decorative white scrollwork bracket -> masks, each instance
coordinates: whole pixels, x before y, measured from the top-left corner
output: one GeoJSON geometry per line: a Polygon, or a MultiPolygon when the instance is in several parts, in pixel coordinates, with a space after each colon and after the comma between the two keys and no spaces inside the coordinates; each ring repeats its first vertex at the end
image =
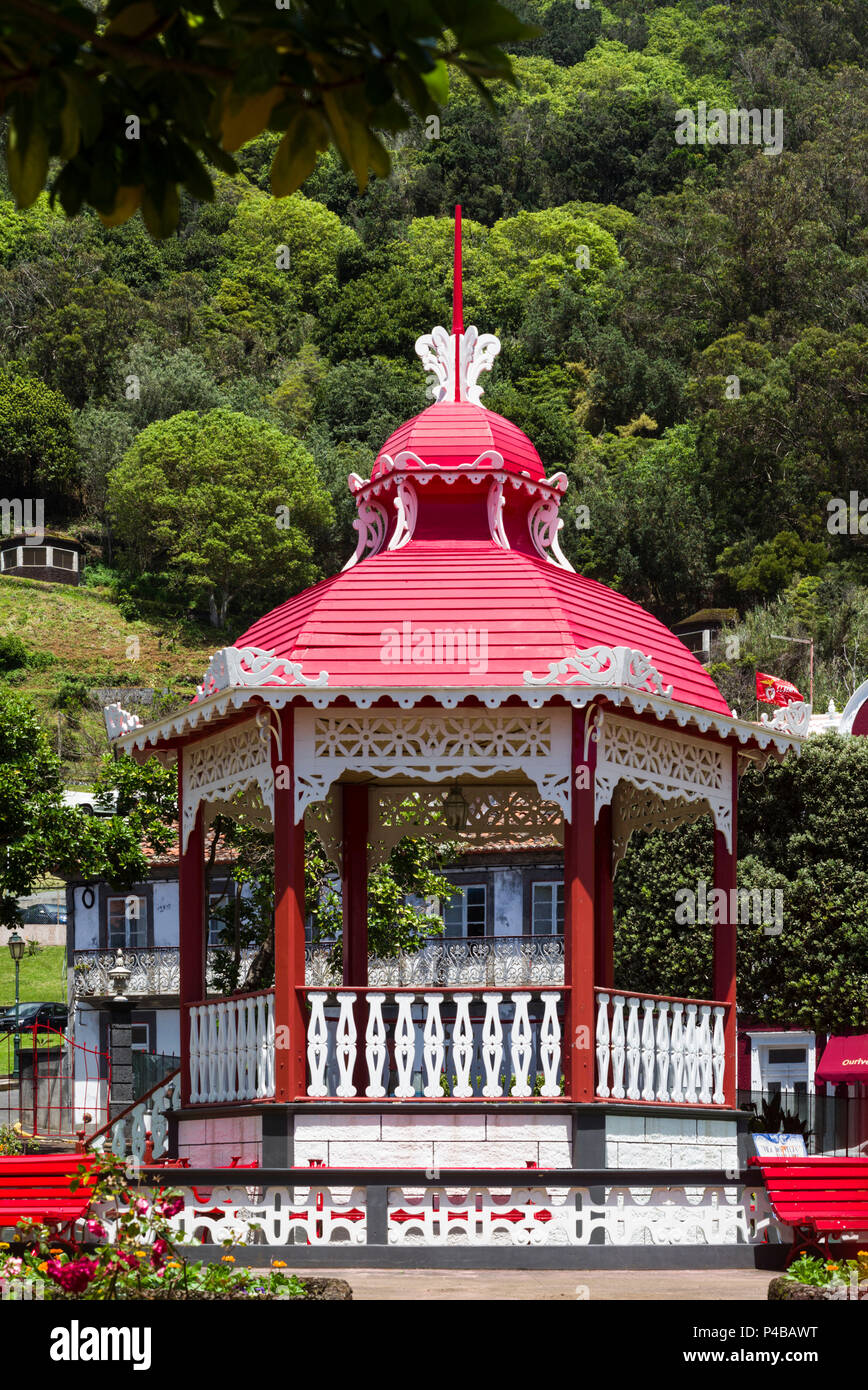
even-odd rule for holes
{"type": "Polygon", "coordinates": [[[308,677],[302,672],[300,664],[278,656],[274,651],[251,647],[228,647],[221,649],[214,654],[197,691],[198,700],[232,687],[251,687],[269,684],[286,686],[297,685],[321,688],[328,684],[328,672],[322,670],[317,677],[308,677]]]}
{"type": "Polygon", "coordinates": [[[475,326],[470,326],[458,336],[458,389],[456,394],[455,370],[456,362],[456,335],[449,333],[439,324],[428,334],[423,335],[416,341],[415,350],[426,370],[435,373],[439,383],[435,399],[436,403],[458,400],[480,405],[483,388],[477,384],[482,371],[490,371],[501,346],[499,339],[493,334],[480,334],[475,326]]]}
{"type": "Polygon", "coordinates": [[[623,646],[612,647],[598,645],[588,649],[578,650],[549,665],[547,673],[538,677],[529,671],[524,671],[524,682],[528,685],[545,685],[554,683],[623,686],[642,690],[650,686],[665,698],[672,698],[673,685],[664,687],[659,673],[651,663],[651,658],[638,650],[623,646]],[[566,681],[558,681],[563,676],[568,676],[566,681]]]}
{"type": "Polygon", "coordinates": [[[812,705],[804,701],[792,701],[786,706],[780,708],[771,718],[766,714],[761,715],[761,723],[772,729],[800,736],[808,735],[812,711],[812,705]]]}

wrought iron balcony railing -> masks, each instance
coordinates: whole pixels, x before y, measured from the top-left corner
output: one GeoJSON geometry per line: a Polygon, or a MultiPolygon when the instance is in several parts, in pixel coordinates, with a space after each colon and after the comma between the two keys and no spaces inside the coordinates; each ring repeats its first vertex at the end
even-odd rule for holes
{"type": "MultiPolygon", "coordinates": [[[[422,986],[555,986],[563,984],[564,945],[562,936],[515,936],[476,938],[442,938],[431,941],[418,950],[387,958],[369,957],[369,985],[379,987],[422,986]]],[[[177,947],[134,948],[124,952],[124,963],[131,973],[126,991],[129,996],[177,996],[179,987],[179,952],[177,947]]],[[[117,961],[115,950],[85,949],[74,952],[74,993],[76,998],[111,997],[113,990],[109,973],[117,961]]],[[[341,976],[330,963],[330,948],[326,943],[306,947],[306,984],[310,987],[340,986],[341,976]]],[[[238,988],[243,990],[245,976],[256,951],[249,949],[242,952],[242,973],[238,988]]],[[[209,948],[207,979],[209,992],[217,988],[213,972],[214,951],[209,948]]]]}

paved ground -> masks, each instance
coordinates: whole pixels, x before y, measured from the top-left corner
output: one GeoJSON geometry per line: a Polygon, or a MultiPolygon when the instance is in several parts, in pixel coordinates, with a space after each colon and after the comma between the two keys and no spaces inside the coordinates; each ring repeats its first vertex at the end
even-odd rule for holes
{"type": "Polygon", "coordinates": [[[476,1300],[521,1301],[574,1300],[578,1297],[609,1301],[682,1300],[693,1299],[712,1302],[740,1300],[765,1301],[772,1272],[746,1269],[713,1270],[573,1271],[499,1271],[367,1269],[305,1269],[299,1273],[345,1278],[352,1286],[354,1301],[455,1301],[476,1300]]]}

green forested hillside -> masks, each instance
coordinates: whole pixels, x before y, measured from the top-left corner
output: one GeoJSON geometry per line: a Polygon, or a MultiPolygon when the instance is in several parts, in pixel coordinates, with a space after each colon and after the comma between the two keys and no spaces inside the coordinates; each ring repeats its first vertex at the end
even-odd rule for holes
{"type": "Polygon", "coordinates": [[[394,168],[362,193],[334,150],[322,155],[300,194],[273,200],[268,171],[280,135],[265,133],[239,151],[240,175],[217,174],[213,203],[183,199],[177,232],[157,242],[137,216],[111,229],[87,211],[70,221],[43,196],[24,214],[0,200],[0,471],[5,496],[45,496],[50,520],[87,542],[93,578],[127,623],[176,624],[196,666],[209,617],[222,626],[212,645],[231,640],[254,614],[343,563],[355,543],[346,474],[366,473],[387,432],[426,403],[424,374],[412,351],[415,338],[449,316],[452,206],[465,207],[465,317],[504,342],[484,399],[531,434],[548,469],[568,472],[573,502],[589,506],[590,527],[578,530],[566,505],[565,549],[577,567],[622,590],[671,622],[707,605],[739,609],[739,658],[714,671],[732,703],[747,707],[756,664],[804,682],[807,649],[770,642],[771,632],[816,638],[816,704],[843,699],[868,672],[868,564],[857,509],[844,535],[830,533],[828,501],[868,495],[865,425],[868,412],[868,14],[862,0],[738,0],[730,4],[620,0],[579,9],[567,0],[513,0],[516,13],[540,26],[539,37],[514,47],[517,88],[498,83],[492,110],[464,76],[454,76],[444,112],[390,139],[394,168]],[[772,155],[755,146],[676,143],[677,110],[698,105],[781,110],[784,150],[772,155]],[[251,507],[272,516],[283,505],[290,518],[276,551],[249,522],[251,507]],[[144,485],[142,470],[168,458],[163,483],[144,485]],[[190,473],[191,439],[206,461],[201,476],[190,473]]]}

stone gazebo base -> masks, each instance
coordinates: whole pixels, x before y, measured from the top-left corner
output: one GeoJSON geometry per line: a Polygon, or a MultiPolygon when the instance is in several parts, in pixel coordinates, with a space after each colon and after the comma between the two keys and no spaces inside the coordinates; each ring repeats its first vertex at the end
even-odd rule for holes
{"type": "Polygon", "coordinates": [[[271,1102],[188,1108],[170,1116],[170,1154],[198,1167],[224,1167],[235,1161],[276,1169],[305,1166],[439,1169],[481,1167],[560,1169],[602,1167],[609,1169],[725,1169],[736,1173],[746,1158],[743,1138],[749,1117],[743,1112],[714,1107],[503,1101],[435,1102],[420,1100],[381,1104],[349,1101],[291,1104],[271,1102]]]}

